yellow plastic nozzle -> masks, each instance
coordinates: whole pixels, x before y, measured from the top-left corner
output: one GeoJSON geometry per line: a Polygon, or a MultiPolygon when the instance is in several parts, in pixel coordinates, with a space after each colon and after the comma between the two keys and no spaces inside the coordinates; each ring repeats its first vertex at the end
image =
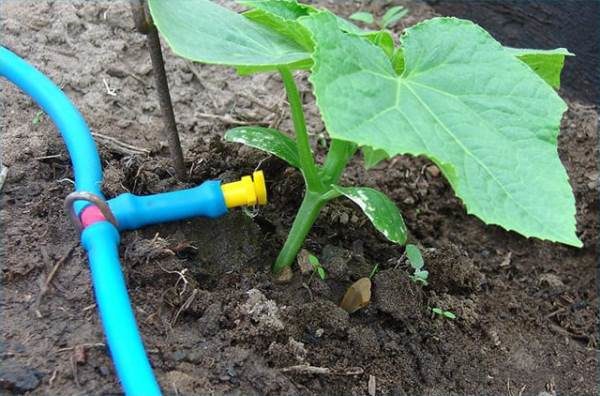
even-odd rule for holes
{"type": "Polygon", "coordinates": [[[267,198],[266,185],[263,172],[261,171],[257,171],[253,173],[253,178],[250,176],[243,176],[240,181],[223,184],[221,187],[224,197],[226,206],[230,208],[242,206],[252,206],[257,204],[264,205],[267,203],[267,198]]]}
{"type": "Polygon", "coordinates": [[[266,184],[264,174],[262,171],[255,171],[253,174],[254,185],[257,198],[258,205],[267,205],[267,195],[266,184]]]}

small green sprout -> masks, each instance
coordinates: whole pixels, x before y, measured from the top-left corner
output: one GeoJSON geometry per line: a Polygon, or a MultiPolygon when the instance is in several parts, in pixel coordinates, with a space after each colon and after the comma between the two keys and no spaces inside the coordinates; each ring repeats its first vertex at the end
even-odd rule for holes
{"type": "Polygon", "coordinates": [[[436,307],[435,307],[431,309],[433,313],[441,317],[445,317],[445,318],[453,320],[456,319],[456,315],[453,312],[444,310],[440,308],[436,307]]]}
{"type": "Polygon", "coordinates": [[[421,253],[419,249],[416,245],[411,244],[407,244],[405,250],[406,255],[408,259],[409,263],[414,270],[413,274],[411,277],[412,281],[419,282],[425,286],[429,285],[427,281],[429,273],[427,270],[423,270],[424,265],[424,261],[421,253]]]}
{"type": "Polygon", "coordinates": [[[34,125],[38,125],[42,121],[44,114],[45,113],[41,110],[40,110],[38,111],[37,111],[33,119],[32,120],[32,124],[34,125]]]}
{"type": "MultiPolygon", "coordinates": [[[[248,10],[240,14],[207,0],[147,0],[154,23],[173,52],[192,61],[233,67],[240,75],[279,73],[289,103],[293,132],[255,126],[243,126],[226,131],[225,140],[244,144],[277,156],[299,170],[305,182],[305,193],[286,240],[273,266],[276,275],[292,264],[323,207],[336,198],[347,198],[359,207],[377,230],[393,243],[405,245],[408,233],[401,214],[394,202],[381,192],[369,187],[344,185],[342,175],[356,153],[363,151],[366,167],[373,166],[379,161],[399,155],[422,156],[436,164],[468,211],[488,224],[495,224],[524,235],[580,247],[582,243],[576,234],[575,199],[565,170],[556,151],[561,118],[567,106],[554,90],[559,88],[561,71],[566,57],[573,55],[563,48],[551,50],[517,49],[503,46],[481,27],[470,21],[449,17],[433,18],[406,29],[398,40],[386,29],[406,14],[406,9],[395,7],[388,10],[378,23],[382,30],[364,30],[327,10],[292,0],[237,0],[248,10]],[[328,151],[321,163],[315,156],[304,112],[303,97],[296,83],[294,73],[300,70],[309,72],[308,80],[328,137],[328,151]]],[[[417,273],[422,283],[426,273],[417,273]]]]}
{"type": "Polygon", "coordinates": [[[408,14],[408,10],[402,6],[395,6],[388,9],[384,15],[380,19],[376,19],[372,13],[365,11],[359,11],[353,14],[349,17],[350,19],[362,22],[368,25],[376,24],[378,28],[383,30],[388,28],[392,26],[397,22],[408,14]]]}
{"type": "Polygon", "coordinates": [[[376,264],[371,271],[369,277],[369,279],[372,279],[374,275],[378,272],[379,268],[379,264],[376,264]]]}
{"type": "Polygon", "coordinates": [[[368,24],[372,24],[374,23],[375,19],[372,13],[367,11],[358,11],[349,16],[349,20],[350,19],[368,24]]]}
{"type": "Polygon", "coordinates": [[[311,265],[313,269],[318,275],[321,279],[321,280],[325,280],[326,278],[326,271],[325,271],[317,257],[311,254],[308,255],[308,260],[311,265]]]}

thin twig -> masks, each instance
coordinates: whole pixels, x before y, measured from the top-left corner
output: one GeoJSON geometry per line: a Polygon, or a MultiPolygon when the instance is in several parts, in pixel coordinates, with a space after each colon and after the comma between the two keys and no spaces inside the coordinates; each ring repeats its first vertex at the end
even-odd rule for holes
{"type": "Polygon", "coordinates": [[[103,343],[99,342],[100,343],[86,343],[75,346],[62,348],[57,350],[56,353],[60,353],[68,351],[72,351],[76,348],[78,347],[91,348],[101,348],[107,346],[103,343]]]}
{"type": "Polygon", "coordinates": [[[2,164],[0,164],[0,191],[2,191],[4,185],[8,172],[8,167],[2,164]]]}
{"type": "Polygon", "coordinates": [[[108,83],[104,77],[102,80],[106,90],[107,94],[111,96],[117,96],[116,91],[115,91],[109,87],[108,83]]]}
{"type": "Polygon", "coordinates": [[[70,185],[75,185],[75,183],[72,179],[66,178],[61,178],[63,179],[58,179],[57,181],[58,183],[62,183],[66,182],[72,184],[70,185]]]}
{"type": "Polygon", "coordinates": [[[55,380],[58,373],[58,369],[55,369],[53,372],[53,373],[50,379],[49,380],[49,386],[51,387],[54,381],[55,380]]]}
{"type": "Polygon", "coordinates": [[[147,149],[138,147],[121,141],[113,137],[108,136],[97,132],[92,132],[92,135],[98,139],[106,143],[110,143],[114,148],[123,152],[128,155],[132,155],[136,154],[141,155],[148,155],[152,152],[147,149]]]}
{"type": "Polygon", "coordinates": [[[264,103],[254,96],[248,93],[242,91],[238,93],[238,95],[248,100],[253,104],[266,110],[270,112],[275,113],[279,111],[279,107],[278,104],[268,105],[264,104],[264,103]]]}
{"type": "Polygon", "coordinates": [[[185,302],[181,305],[171,323],[171,327],[173,327],[177,321],[178,318],[183,311],[190,307],[194,299],[198,292],[198,289],[194,289],[191,294],[185,302]]]}
{"type": "MultiPolygon", "coordinates": [[[[189,269],[185,268],[184,269],[180,271],[174,270],[168,270],[163,267],[159,264],[158,263],[159,268],[163,271],[169,274],[177,274],[179,277],[174,286],[175,291],[176,290],[181,280],[182,282],[183,280],[183,286],[182,290],[178,293],[180,297],[185,293],[187,286],[189,283],[185,275],[188,270],[189,269]]],[[[158,233],[154,237],[153,241],[157,239],[158,233]]]]}
{"type": "Polygon", "coordinates": [[[36,307],[35,312],[37,317],[41,319],[42,315],[39,309],[43,298],[47,292],[50,284],[57,273],[62,264],[64,264],[71,256],[73,252],[78,245],[78,243],[72,245],[65,255],[58,260],[48,275],[45,281],[40,288],[40,292],[36,300],[36,307]]]}
{"type": "Polygon", "coordinates": [[[81,385],[79,381],[77,364],[73,355],[72,355],[70,359],[73,377],[78,387],[82,386],[81,385]]]}
{"type": "Polygon", "coordinates": [[[280,369],[284,372],[291,372],[301,374],[333,375],[350,376],[359,375],[364,373],[364,369],[360,367],[352,367],[345,369],[335,369],[323,367],[319,367],[307,365],[297,365],[280,369]]]}
{"type": "Polygon", "coordinates": [[[38,160],[39,161],[43,160],[52,159],[62,158],[63,156],[63,154],[54,154],[56,155],[51,155],[36,157],[34,157],[34,160],[38,160]]]}
{"type": "Polygon", "coordinates": [[[126,71],[125,70],[125,74],[130,77],[134,79],[140,83],[145,87],[146,85],[146,81],[140,77],[135,74],[134,72],[126,71]]]}

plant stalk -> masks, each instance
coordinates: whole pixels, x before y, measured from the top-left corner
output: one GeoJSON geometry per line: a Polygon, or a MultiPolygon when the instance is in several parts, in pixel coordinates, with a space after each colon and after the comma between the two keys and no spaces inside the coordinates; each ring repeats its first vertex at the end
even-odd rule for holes
{"type": "Polygon", "coordinates": [[[279,71],[281,75],[287,95],[294,127],[301,169],[307,186],[308,191],[321,192],[325,189],[318,174],[318,172],[310,145],[306,125],[301,99],[293,76],[291,72],[288,68],[280,67],[279,71]]]}
{"type": "Polygon", "coordinates": [[[279,68],[287,94],[296,136],[296,141],[301,167],[307,188],[303,200],[294,220],[293,224],[286,241],[273,266],[273,272],[277,274],[293,263],[307,236],[322,208],[330,200],[340,195],[329,186],[338,182],[349,160],[356,151],[357,147],[354,143],[333,139],[325,163],[320,172],[316,165],[310,145],[300,96],[292,74],[288,68],[279,68]]]}
{"type": "Polygon", "coordinates": [[[304,197],[301,205],[297,213],[288,237],[273,266],[273,272],[277,274],[286,267],[292,264],[303,244],[305,239],[317,218],[322,208],[328,200],[323,199],[323,194],[311,192],[307,190],[304,197]]]}
{"type": "Polygon", "coordinates": [[[164,135],[167,139],[170,156],[175,170],[176,175],[179,180],[185,180],[186,174],[182,149],[175,119],[164,63],[158,30],[153,23],[145,1],[141,0],[130,0],[133,17],[136,28],[140,33],[145,34],[153,68],[153,73],[155,77],[155,83],[164,125],[164,135]]]}
{"type": "Polygon", "coordinates": [[[330,184],[336,184],[339,180],[343,172],[349,161],[356,152],[357,148],[357,145],[353,143],[336,139],[332,139],[328,153],[320,174],[324,185],[329,188],[330,184]]]}

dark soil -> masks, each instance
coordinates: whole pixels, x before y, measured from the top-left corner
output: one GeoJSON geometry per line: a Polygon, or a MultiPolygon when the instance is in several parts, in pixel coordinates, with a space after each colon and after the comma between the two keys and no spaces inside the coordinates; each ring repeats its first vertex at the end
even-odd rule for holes
{"type": "MultiPolygon", "coordinates": [[[[357,158],[346,172],[344,182],[375,186],[389,194],[402,210],[413,241],[424,249],[426,266],[431,274],[429,287],[412,283],[402,249],[381,238],[353,204],[339,199],[326,208],[304,246],[319,257],[330,275],[325,281],[296,272],[289,285],[273,283],[269,271],[302,197],[301,176],[278,159],[220,140],[232,121],[273,124],[290,131],[280,80],[272,74],[243,79],[230,70],[213,66],[190,66],[166,50],[167,69],[191,182],[179,184],[172,176],[144,37],[134,31],[127,2],[3,2],[1,6],[2,42],[40,68],[62,87],[82,111],[93,131],[151,151],[149,155],[133,154],[103,138],[97,138],[106,172],[105,190],[109,198],[125,191],[145,194],[187,187],[215,177],[230,181],[261,167],[267,174],[271,204],[255,212],[234,211],[219,220],[196,220],[152,227],[123,234],[121,258],[139,325],[162,390],[172,394],[367,394],[369,379],[374,380],[377,394],[412,395],[594,395],[597,346],[595,268],[598,228],[597,109],[570,100],[559,148],[576,195],[578,232],[586,247],[579,249],[524,238],[468,216],[446,181],[425,159],[397,158],[366,172],[357,158]],[[346,288],[356,279],[368,275],[377,263],[380,271],[373,279],[373,303],[350,315],[337,306],[346,288]],[[288,368],[303,364],[331,369],[330,374],[308,374],[288,368]],[[457,314],[456,321],[432,316],[430,307],[441,307],[457,314]]],[[[0,394],[112,394],[120,392],[94,304],[86,257],[62,208],[62,200],[72,189],[70,160],[53,125],[26,96],[2,80],[2,159],[10,168],[2,199],[2,262],[0,394]],[[62,262],[46,292],[44,285],[55,264],[62,262]]],[[[298,76],[307,104],[309,123],[320,160],[325,153],[319,143],[323,128],[305,76],[298,76]]],[[[424,4],[411,4],[412,13],[397,29],[434,14],[424,4]]],[[[326,2],[344,16],[359,8],[357,4],[326,2]]]]}

